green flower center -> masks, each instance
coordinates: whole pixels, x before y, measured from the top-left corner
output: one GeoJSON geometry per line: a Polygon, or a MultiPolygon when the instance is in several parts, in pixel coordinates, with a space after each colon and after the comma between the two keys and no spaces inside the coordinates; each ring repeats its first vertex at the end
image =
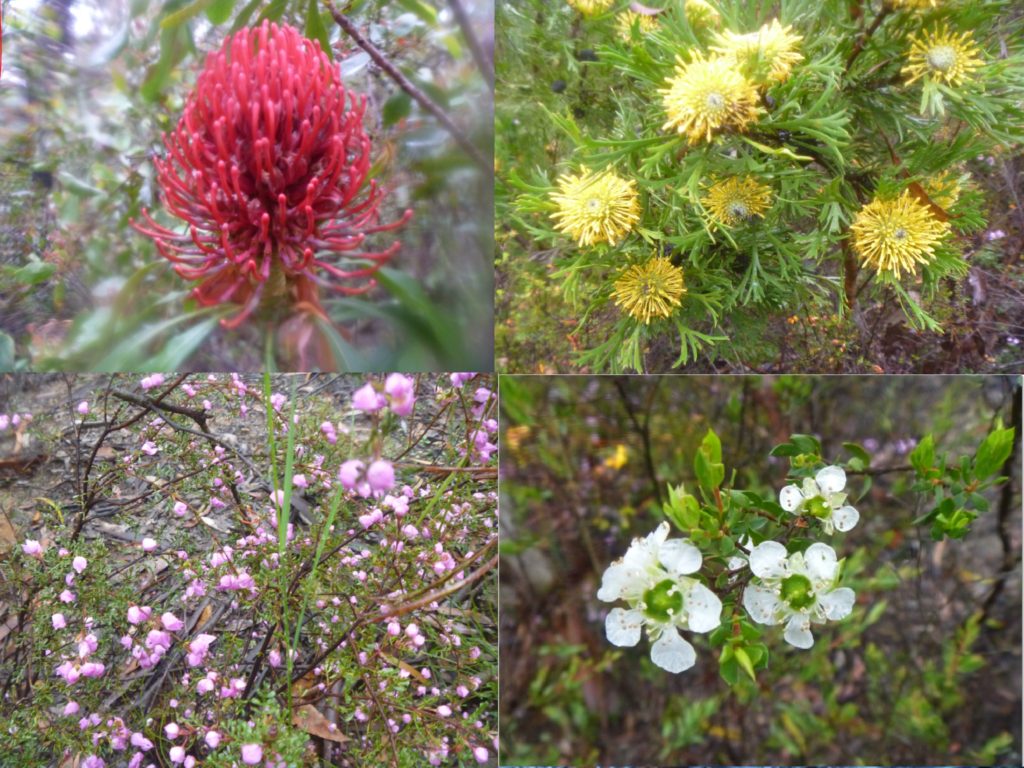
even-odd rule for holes
{"type": "Polygon", "coordinates": [[[644,593],[643,598],[644,612],[647,617],[659,622],[669,622],[682,611],[683,604],[683,596],[677,583],[669,578],[662,581],[644,593]]]}
{"type": "Polygon", "coordinates": [[[945,45],[941,45],[931,48],[926,54],[926,59],[929,66],[933,69],[944,72],[950,69],[956,63],[956,52],[951,46],[945,45]]]}
{"type": "Polygon", "coordinates": [[[830,504],[824,498],[819,496],[806,500],[804,506],[804,510],[807,514],[820,519],[830,516],[833,510],[830,504]]]}
{"type": "Polygon", "coordinates": [[[810,607],[815,601],[815,597],[810,580],[805,576],[798,574],[793,574],[782,581],[780,597],[793,608],[799,610],[810,607]]]}

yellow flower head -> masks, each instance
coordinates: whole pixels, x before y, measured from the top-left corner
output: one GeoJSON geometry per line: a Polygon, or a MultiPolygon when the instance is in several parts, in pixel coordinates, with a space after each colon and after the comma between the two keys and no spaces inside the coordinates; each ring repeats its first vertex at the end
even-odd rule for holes
{"type": "Polygon", "coordinates": [[[859,210],[851,227],[854,248],[864,264],[882,272],[892,272],[898,279],[904,271],[915,274],[918,264],[926,264],[932,260],[935,247],[949,231],[949,224],[937,218],[926,204],[920,201],[907,189],[895,200],[876,199],[859,210]]]}
{"type": "Polygon", "coordinates": [[[939,4],[939,0],[890,0],[895,7],[920,9],[923,8],[936,8],[939,4]]]}
{"type": "Polygon", "coordinates": [[[744,77],[732,60],[721,56],[705,59],[700,52],[695,52],[693,60],[688,63],[678,57],[674,75],[660,91],[668,119],[662,129],[674,129],[680,134],[686,134],[690,144],[695,144],[703,139],[710,141],[714,132],[729,128],[744,130],[748,123],[757,119],[759,110],[757,93],[753,84],[744,77]]]}
{"type": "Polygon", "coordinates": [[[658,28],[658,21],[657,16],[653,15],[637,13],[631,10],[625,10],[617,15],[617,26],[620,37],[627,42],[633,41],[634,27],[635,24],[639,36],[642,37],[658,28]]]}
{"type": "Polygon", "coordinates": [[[923,77],[929,80],[939,81],[955,88],[971,78],[974,71],[984,63],[978,55],[980,51],[969,32],[957,34],[949,32],[941,26],[932,31],[924,31],[912,40],[907,65],[900,71],[904,76],[908,76],[907,85],[923,77]]]}
{"type": "Polygon", "coordinates": [[[687,20],[692,28],[696,29],[713,26],[717,26],[721,21],[718,11],[705,0],[686,0],[684,7],[687,20]]]}
{"type": "Polygon", "coordinates": [[[922,187],[930,199],[942,209],[948,210],[954,206],[959,199],[962,190],[961,177],[953,171],[947,171],[922,181],[922,187]]]}
{"type": "Polygon", "coordinates": [[[632,317],[646,324],[656,317],[669,317],[676,307],[680,306],[685,289],[682,269],[673,265],[668,258],[656,257],[642,264],[630,266],[617,278],[612,296],[616,304],[632,317]]]}
{"type": "Polygon", "coordinates": [[[636,181],[619,178],[610,168],[598,173],[585,171],[580,175],[564,174],[558,179],[559,190],[551,196],[560,209],[552,215],[556,222],[556,229],[572,236],[582,246],[588,246],[603,242],[614,244],[630,231],[640,217],[636,181]]]}
{"type": "Polygon", "coordinates": [[[701,199],[702,204],[707,208],[716,224],[732,227],[754,216],[761,216],[771,205],[772,191],[770,187],[749,176],[733,177],[714,183],[701,199]]]}
{"type": "Polygon", "coordinates": [[[596,16],[608,10],[614,4],[614,0],[567,0],[568,4],[582,15],[586,17],[596,16]]]}
{"type": "Polygon", "coordinates": [[[788,78],[793,66],[803,60],[803,56],[795,49],[803,39],[801,35],[791,34],[792,26],[782,27],[777,19],[773,19],[770,24],[765,24],[756,32],[740,34],[727,30],[717,35],[710,49],[735,62],[746,75],[755,81],[763,83],[782,82],[788,78]]]}

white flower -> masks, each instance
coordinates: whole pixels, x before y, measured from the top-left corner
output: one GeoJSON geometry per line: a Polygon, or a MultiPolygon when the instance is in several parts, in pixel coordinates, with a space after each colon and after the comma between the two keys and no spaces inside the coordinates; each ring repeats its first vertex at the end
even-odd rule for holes
{"type": "Polygon", "coordinates": [[[612,602],[622,599],[629,603],[629,609],[613,608],[606,618],[606,633],[610,642],[618,646],[634,646],[639,642],[644,625],[652,641],[651,656],[653,663],[675,674],[695,665],[696,655],[692,645],[678,634],[680,628],[702,633],[709,632],[719,626],[722,606],[718,597],[700,582],[687,576],[699,570],[702,563],[701,552],[685,539],[667,539],[670,530],[668,522],[664,522],[645,539],[635,538],[624,557],[607,567],[597,596],[601,601],[612,602]]]}
{"type": "Polygon", "coordinates": [[[814,543],[803,553],[788,554],[784,545],[773,541],[765,541],[753,548],[749,558],[750,569],[757,579],[745,588],[743,599],[744,607],[756,622],[768,625],[787,623],[783,638],[794,647],[806,649],[812,647],[814,641],[809,624],[840,620],[851,614],[855,599],[854,590],[844,587],[834,587],[839,566],[835,551],[824,543],[814,543]]]}
{"type": "Polygon", "coordinates": [[[792,484],[782,488],[779,494],[779,503],[786,511],[798,514],[808,514],[821,520],[825,533],[830,535],[836,530],[843,532],[851,530],[859,520],[859,514],[855,508],[846,504],[847,494],[841,493],[846,483],[846,475],[842,467],[830,466],[819,470],[814,479],[805,478],[802,487],[792,484]]]}

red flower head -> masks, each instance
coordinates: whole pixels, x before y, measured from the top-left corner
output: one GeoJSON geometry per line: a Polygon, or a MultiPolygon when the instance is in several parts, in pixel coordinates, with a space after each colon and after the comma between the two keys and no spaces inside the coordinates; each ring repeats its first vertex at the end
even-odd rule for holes
{"type": "Polygon", "coordinates": [[[370,164],[370,141],[362,126],[367,99],[346,92],[338,71],[316,43],[305,38],[294,27],[264,22],[259,28],[240,30],[208,57],[175,131],[163,137],[168,157],[154,161],[167,209],[189,223],[188,233],[178,234],[155,223],[145,209],[146,226],[132,222],[137,230],[153,238],[161,254],[175,264],[175,271],[185,279],[201,281],[192,293],[203,306],[232,302],[243,307],[225,326],[236,327],[256,309],[267,292],[318,307],[318,285],[346,294],[364,293],[375,285],[372,275],[397,251],[399,242],[380,252],[359,251],[367,234],[393,229],[408,220],[410,212],[394,223],[380,225],[378,209],[383,195],[374,182],[365,183],[370,164]],[[338,283],[355,279],[357,286],[338,283]]]}

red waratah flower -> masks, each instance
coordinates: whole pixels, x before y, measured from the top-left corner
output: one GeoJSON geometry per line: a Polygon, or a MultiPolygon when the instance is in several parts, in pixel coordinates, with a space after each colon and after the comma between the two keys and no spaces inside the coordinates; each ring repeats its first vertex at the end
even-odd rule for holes
{"type": "Polygon", "coordinates": [[[370,141],[362,125],[367,99],[345,91],[339,72],[319,46],[292,27],[265,22],[260,27],[240,30],[208,57],[175,131],[163,137],[168,156],[154,160],[167,209],[188,223],[188,233],[176,233],[155,223],[144,208],[145,225],[131,222],[137,230],[153,238],[161,254],[175,264],[174,270],[185,279],[201,281],[192,294],[205,306],[231,302],[243,308],[224,325],[235,328],[257,308],[265,294],[318,308],[318,285],[348,295],[365,292],[375,285],[372,275],[397,251],[399,242],[378,253],[359,250],[367,234],[393,229],[408,220],[410,210],[398,221],[380,225],[378,208],[383,197],[375,182],[366,179],[370,164],[370,141]],[[359,285],[339,283],[355,279],[359,285]]]}

